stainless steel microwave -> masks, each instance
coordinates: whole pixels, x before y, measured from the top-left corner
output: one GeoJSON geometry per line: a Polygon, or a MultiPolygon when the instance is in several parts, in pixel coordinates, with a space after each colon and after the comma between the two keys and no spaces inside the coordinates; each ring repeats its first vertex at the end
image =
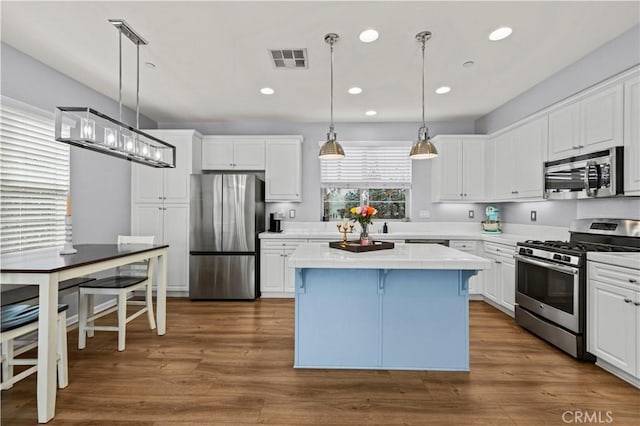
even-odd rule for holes
{"type": "Polygon", "coordinates": [[[619,195],[623,195],[623,147],[616,147],[605,150],[544,163],[544,197],[550,199],[568,199],[606,197],[619,195]]]}

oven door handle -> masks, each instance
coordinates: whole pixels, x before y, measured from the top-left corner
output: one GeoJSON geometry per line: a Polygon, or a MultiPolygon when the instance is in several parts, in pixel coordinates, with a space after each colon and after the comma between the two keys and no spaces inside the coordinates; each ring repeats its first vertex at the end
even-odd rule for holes
{"type": "Polygon", "coordinates": [[[545,262],[536,260],[526,257],[524,257],[518,254],[514,254],[514,258],[523,262],[543,267],[560,272],[575,275],[579,274],[579,269],[545,262]]]}

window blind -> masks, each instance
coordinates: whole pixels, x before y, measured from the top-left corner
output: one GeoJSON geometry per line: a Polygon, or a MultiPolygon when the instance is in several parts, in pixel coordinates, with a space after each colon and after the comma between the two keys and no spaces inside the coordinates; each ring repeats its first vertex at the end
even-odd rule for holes
{"type": "Polygon", "coordinates": [[[400,142],[341,142],[345,153],[345,158],[338,160],[321,160],[321,187],[328,187],[336,186],[345,187],[407,188],[411,186],[412,162],[408,154],[411,144],[400,142]]]}
{"type": "Polygon", "coordinates": [[[63,245],[65,238],[64,220],[66,207],[66,195],[69,189],[69,145],[54,141],[54,122],[52,117],[45,112],[36,111],[32,108],[3,98],[0,110],[0,252],[7,252],[63,245]]]}

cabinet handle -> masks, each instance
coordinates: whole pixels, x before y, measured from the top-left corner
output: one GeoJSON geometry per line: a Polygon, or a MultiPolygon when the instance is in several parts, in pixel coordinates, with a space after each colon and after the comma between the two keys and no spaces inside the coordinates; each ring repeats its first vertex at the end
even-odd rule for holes
{"type": "Polygon", "coordinates": [[[163,198],[162,197],[158,197],[158,199],[162,200],[163,198]]]}
{"type": "Polygon", "coordinates": [[[497,253],[498,252],[502,251],[500,249],[496,249],[497,253]]]}
{"type": "Polygon", "coordinates": [[[629,283],[637,283],[637,280],[633,278],[630,278],[628,279],[629,283]]]}
{"type": "Polygon", "coordinates": [[[498,264],[502,264],[502,262],[501,261],[497,261],[496,259],[495,263],[498,264]]]}
{"type": "Polygon", "coordinates": [[[468,194],[464,193],[464,197],[468,196],[466,195],[468,194]]]}
{"type": "Polygon", "coordinates": [[[640,302],[634,302],[635,307],[636,306],[640,306],[640,302]]]}
{"type": "Polygon", "coordinates": [[[632,299],[625,297],[624,300],[625,303],[631,303],[633,302],[632,299]]]}
{"type": "Polygon", "coordinates": [[[462,197],[463,195],[463,193],[460,193],[459,196],[462,197]]]}

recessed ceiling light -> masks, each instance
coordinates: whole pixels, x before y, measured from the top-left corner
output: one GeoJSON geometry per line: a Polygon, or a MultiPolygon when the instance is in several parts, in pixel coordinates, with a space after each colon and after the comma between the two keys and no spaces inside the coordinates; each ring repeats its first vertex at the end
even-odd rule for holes
{"type": "Polygon", "coordinates": [[[492,41],[498,41],[506,38],[510,36],[512,32],[512,28],[508,27],[502,27],[497,29],[490,33],[489,38],[492,41]]]}
{"type": "Polygon", "coordinates": [[[347,91],[351,94],[358,94],[362,93],[362,89],[359,87],[352,87],[347,91]]]}
{"type": "Polygon", "coordinates": [[[437,88],[435,91],[436,94],[445,94],[451,91],[451,88],[447,86],[444,86],[437,88]]]}
{"type": "Polygon", "coordinates": [[[379,36],[379,34],[376,30],[370,29],[369,29],[360,33],[359,39],[363,42],[365,43],[369,43],[377,40],[379,36]]]}
{"type": "Polygon", "coordinates": [[[468,68],[473,66],[474,65],[474,61],[470,61],[472,60],[468,61],[467,61],[462,64],[463,67],[468,68]]]}
{"type": "Polygon", "coordinates": [[[274,90],[272,88],[268,87],[263,87],[265,88],[260,89],[260,92],[265,95],[269,95],[274,94],[274,90]]]}
{"type": "Polygon", "coordinates": [[[154,63],[150,62],[145,62],[145,66],[150,69],[153,69],[157,66],[154,63]]]}
{"type": "Polygon", "coordinates": [[[373,110],[370,110],[365,112],[365,115],[370,116],[374,116],[378,113],[377,112],[373,110]]]}

